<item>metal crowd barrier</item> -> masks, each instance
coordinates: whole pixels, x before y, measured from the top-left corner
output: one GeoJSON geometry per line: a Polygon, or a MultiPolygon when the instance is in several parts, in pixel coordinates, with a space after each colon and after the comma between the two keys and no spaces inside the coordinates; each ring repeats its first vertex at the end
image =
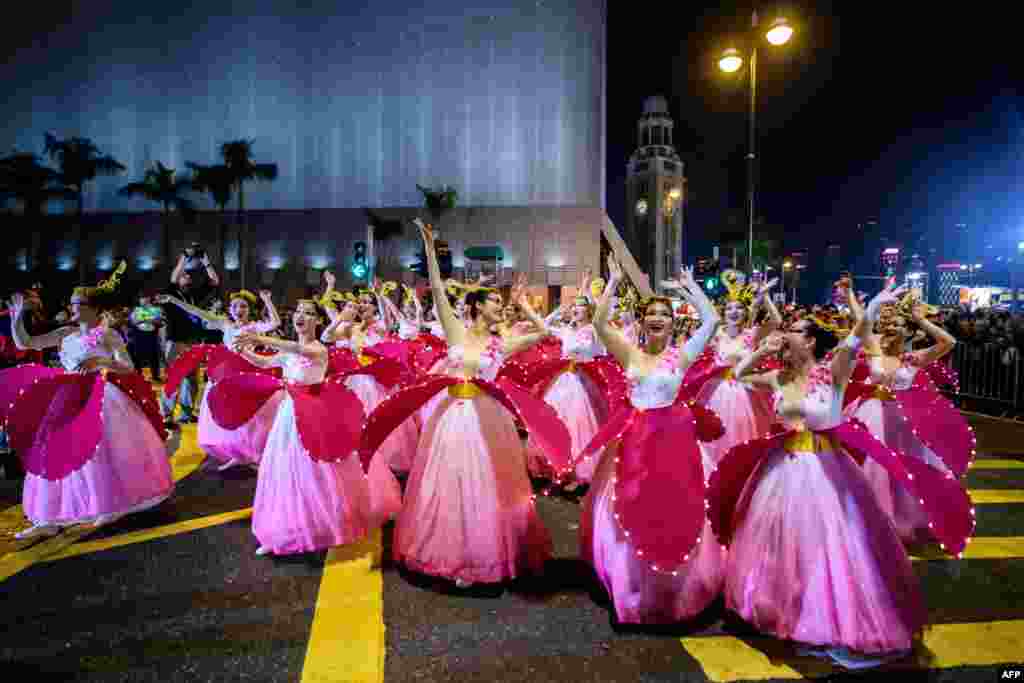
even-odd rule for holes
{"type": "Polygon", "coordinates": [[[979,345],[960,342],[953,350],[950,361],[959,378],[959,389],[953,396],[963,407],[994,416],[1024,418],[1024,404],[1021,380],[1024,373],[1024,362],[1018,352],[1007,357],[1005,349],[987,345],[979,345]]]}

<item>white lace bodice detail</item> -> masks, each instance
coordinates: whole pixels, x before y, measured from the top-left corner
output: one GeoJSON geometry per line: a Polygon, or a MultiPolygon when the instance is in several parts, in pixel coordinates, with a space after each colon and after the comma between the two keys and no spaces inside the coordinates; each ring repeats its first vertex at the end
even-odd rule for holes
{"type": "Polygon", "coordinates": [[[274,365],[282,368],[284,380],[305,385],[319,383],[323,381],[326,375],[328,358],[326,350],[319,360],[311,358],[295,353],[281,352],[274,356],[274,365]]]}
{"type": "Polygon", "coordinates": [[[76,371],[82,363],[91,358],[100,358],[109,359],[114,356],[115,348],[110,347],[112,335],[108,335],[105,329],[101,327],[95,327],[87,333],[75,332],[63,338],[59,350],[59,359],[64,369],[69,372],[76,371]]]}
{"type": "Polygon", "coordinates": [[[653,371],[645,376],[641,375],[639,371],[634,365],[627,369],[626,376],[630,386],[630,402],[635,408],[643,410],[665,407],[674,403],[683,380],[683,374],[678,368],[678,348],[669,348],[662,355],[653,371]]]}
{"type": "Polygon", "coordinates": [[[826,365],[820,365],[812,371],[804,397],[797,403],[791,404],[786,402],[781,390],[776,390],[773,394],[776,415],[780,421],[788,427],[795,427],[801,424],[809,430],[829,429],[841,423],[843,419],[843,396],[846,388],[837,388],[833,385],[831,373],[826,365]]]}
{"type": "Polygon", "coordinates": [[[577,329],[567,328],[559,328],[555,331],[562,343],[562,354],[564,358],[580,361],[589,361],[598,356],[605,355],[607,351],[599,339],[592,325],[587,325],[577,329]]]}
{"type": "Polygon", "coordinates": [[[416,323],[405,319],[399,319],[398,334],[401,340],[411,340],[418,336],[420,332],[419,327],[416,323]]]}
{"type": "Polygon", "coordinates": [[[905,357],[900,366],[890,371],[885,370],[882,357],[875,356],[868,359],[871,383],[882,385],[894,390],[905,390],[911,387],[919,369],[911,363],[905,357]]]}
{"type": "Polygon", "coordinates": [[[729,338],[723,333],[716,335],[713,341],[714,365],[735,367],[743,358],[754,350],[753,346],[754,335],[753,330],[748,330],[741,333],[738,337],[729,344],[728,354],[725,348],[725,340],[729,338]]]}
{"type": "MultiPolygon", "coordinates": [[[[493,338],[488,346],[480,355],[478,369],[475,377],[490,381],[494,379],[504,360],[501,343],[498,339],[493,338]]],[[[447,361],[445,369],[447,374],[460,376],[464,361],[465,348],[462,344],[448,347],[447,361]]]]}
{"type": "Polygon", "coordinates": [[[446,338],[445,337],[443,325],[439,320],[434,320],[427,324],[426,326],[431,334],[442,339],[446,338]]]}
{"type": "Polygon", "coordinates": [[[226,324],[223,330],[223,344],[230,349],[233,349],[235,340],[243,333],[254,334],[266,334],[275,328],[270,323],[265,321],[254,321],[241,326],[237,326],[230,323],[226,324]]]}

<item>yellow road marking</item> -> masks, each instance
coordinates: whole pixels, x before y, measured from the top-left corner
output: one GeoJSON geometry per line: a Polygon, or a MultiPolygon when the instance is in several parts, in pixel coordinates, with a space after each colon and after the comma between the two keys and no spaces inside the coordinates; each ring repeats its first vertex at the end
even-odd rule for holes
{"type": "Polygon", "coordinates": [[[970,469],[1024,469],[1024,461],[1013,459],[999,459],[983,458],[974,460],[971,464],[970,469]]]}
{"type": "MultiPolygon", "coordinates": [[[[1024,557],[1024,537],[976,537],[970,539],[963,553],[963,559],[1008,559],[1024,557]]],[[[953,559],[936,547],[923,550],[918,554],[910,556],[913,561],[953,559]]]]}
{"type": "Polygon", "coordinates": [[[381,529],[376,529],[365,541],[331,549],[328,554],[321,582],[301,679],[302,683],[350,682],[355,683],[382,683],[385,651],[385,627],[383,621],[383,581],[380,566],[382,552],[381,529]]]}
{"type": "Polygon", "coordinates": [[[46,556],[43,560],[48,562],[156,539],[180,534],[250,518],[252,514],[252,507],[245,509],[201,517],[172,524],[129,532],[107,538],[75,544],[51,555],[46,556]]]}
{"type": "Polygon", "coordinates": [[[971,489],[968,492],[973,503],[978,504],[994,504],[1017,503],[1024,503],[1024,490],[1008,490],[986,489],[971,489]]]}
{"type": "MultiPolygon", "coordinates": [[[[825,677],[838,671],[825,661],[814,657],[796,656],[789,645],[769,637],[753,637],[709,636],[680,638],[682,645],[700,664],[708,678],[716,683],[740,680],[792,679],[825,677]]],[[[895,669],[943,669],[961,666],[987,666],[1020,662],[1024,651],[1024,619],[988,622],[934,625],[925,631],[922,643],[917,646],[912,656],[884,667],[895,669]]]]}
{"type": "MultiPolygon", "coordinates": [[[[38,562],[45,561],[51,556],[62,552],[72,545],[96,531],[96,527],[86,524],[69,527],[57,536],[37,543],[33,540],[17,541],[18,546],[0,557],[0,583],[38,562]]],[[[185,425],[182,429],[181,441],[178,449],[171,459],[172,472],[175,482],[179,481],[193,472],[201,465],[206,456],[198,447],[196,425],[185,425]]]]}

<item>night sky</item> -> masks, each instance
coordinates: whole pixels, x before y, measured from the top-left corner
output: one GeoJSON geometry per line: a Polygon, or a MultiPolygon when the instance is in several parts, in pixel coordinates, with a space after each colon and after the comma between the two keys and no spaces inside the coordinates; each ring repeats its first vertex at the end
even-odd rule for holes
{"type": "MultiPolygon", "coordinates": [[[[810,248],[812,260],[829,240],[843,241],[847,265],[859,265],[852,257],[877,250],[882,237],[925,252],[936,249],[933,259],[983,259],[1008,254],[1024,236],[1024,128],[1020,70],[1018,23],[982,4],[983,15],[967,4],[940,10],[937,3],[805,2],[789,13],[800,23],[797,34],[783,49],[762,50],[759,71],[760,216],[785,228],[786,249],[810,248]],[[928,9],[917,14],[892,15],[892,8],[906,4],[928,9]],[[870,218],[879,226],[864,233],[856,227],[870,218]],[[969,243],[954,226],[968,224],[969,243]]],[[[675,146],[686,162],[689,190],[687,259],[707,254],[730,206],[744,222],[746,81],[717,73],[716,61],[727,37],[749,26],[749,5],[726,3],[722,9],[688,13],[683,3],[609,3],[608,138],[608,211],[614,221],[623,221],[625,164],[636,140],[635,126],[646,95],[665,94],[675,123],[675,146]]]]}

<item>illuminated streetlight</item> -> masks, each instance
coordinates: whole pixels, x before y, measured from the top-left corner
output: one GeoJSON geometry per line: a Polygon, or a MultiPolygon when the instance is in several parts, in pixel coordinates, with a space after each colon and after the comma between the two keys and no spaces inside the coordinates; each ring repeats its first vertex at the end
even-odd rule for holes
{"type": "Polygon", "coordinates": [[[769,43],[776,46],[784,44],[790,40],[794,32],[793,28],[785,18],[779,17],[774,20],[770,28],[766,33],[765,36],[769,43]]]}
{"type": "Polygon", "coordinates": [[[719,67],[723,72],[730,73],[738,71],[743,66],[743,60],[736,48],[729,48],[724,51],[718,63],[719,67]]]}
{"type": "Polygon", "coordinates": [[[786,271],[792,268],[792,262],[787,260],[783,263],[783,267],[786,271]]]}

